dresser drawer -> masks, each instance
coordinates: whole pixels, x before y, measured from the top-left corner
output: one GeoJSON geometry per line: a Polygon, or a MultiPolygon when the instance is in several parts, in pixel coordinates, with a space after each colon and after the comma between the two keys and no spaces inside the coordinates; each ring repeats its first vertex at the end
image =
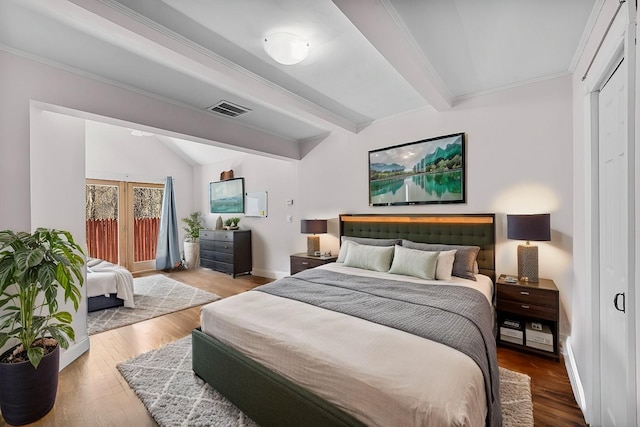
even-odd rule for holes
{"type": "Polygon", "coordinates": [[[215,248],[215,242],[212,240],[200,240],[200,247],[201,251],[213,251],[215,248]]]}
{"type": "Polygon", "coordinates": [[[233,242],[234,240],[234,232],[232,231],[216,231],[214,234],[214,240],[219,241],[224,241],[233,242]]]}
{"type": "Polygon", "coordinates": [[[215,253],[213,250],[206,250],[201,247],[200,254],[200,258],[202,259],[213,260],[215,256],[216,251],[215,253]]]}
{"type": "Polygon", "coordinates": [[[217,271],[227,274],[234,274],[234,264],[232,264],[221,262],[216,261],[215,264],[214,269],[217,271]]]}
{"type": "Polygon", "coordinates": [[[200,239],[201,243],[206,240],[212,240],[214,239],[215,231],[211,230],[200,229],[200,239]]]}
{"type": "Polygon", "coordinates": [[[215,261],[214,263],[213,259],[206,259],[201,257],[200,262],[201,267],[213,269],[215,269],[215,261]]]}
{"type": "Polygon", "coordinates": [[[498,297],[497,305],[502,312],[507,312],[519,315],[524,316],[548,320],[554,321],[558,321],[558,310],[555,308],[520,302],[516,302],[512,300],[503,300],[498,297]]]}
{"type": "Polygon", "coordinates": [[[497,298],[503,300],[508,300],[514,302],[553,308],[558,308],[558,293],[556,292],[544,290],[513,286],[498,285],[497,298]]]}
{"type": "Polygon", "coordinates": [[[234,260],[234,256],[233,253],[218,252],[214,252],[214,258],[213,256],[214,261],[219,262],[221,262],[229,264],[233,264],[234,260]]]}
{"type": "Polygon", "coordinates": [[[214,249],[216,252],[233,253],[234,251],[234,246],[233,242],[223,241],[215,241],[214,249]]]}

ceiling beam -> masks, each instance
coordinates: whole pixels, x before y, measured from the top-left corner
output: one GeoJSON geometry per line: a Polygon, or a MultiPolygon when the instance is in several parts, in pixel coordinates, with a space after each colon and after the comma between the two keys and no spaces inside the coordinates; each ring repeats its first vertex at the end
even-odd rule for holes
{"type": "Polygon", "coordinates": [[[36,0],[25,0],[21,4],[60,20],[73,27],[78,27],[85,32],[149,59],[236,94],[240,97],[328,131],[345,130],[356,133],[358,129],[356,124],[284,89],[236,65],[214,53],[192,43],[176,34],[145,19],[134,12],[120,6],[117,2],[110,0],[50,0],[43,2],[36,0]]]}
{"type": "Polygon", "coordinates": [[[451,109],[453,104],[452,97],[440,78],[410,35],[408,31],[401,22],[388,0],[331,0],[370,42],[422,97],[437,111],[445,111],[451,109]]]}

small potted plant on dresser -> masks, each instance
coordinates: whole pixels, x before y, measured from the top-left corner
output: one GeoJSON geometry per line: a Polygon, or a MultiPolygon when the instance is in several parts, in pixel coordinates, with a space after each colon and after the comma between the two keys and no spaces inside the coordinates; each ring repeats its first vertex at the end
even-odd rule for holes
{"type": "Polygon", "coordinates": [[[239,217],[231,217],[225,220],[225,228],[228,230],[234,230],[239,229],[239,225],[240,219],[239,217]]]}
{"type": "Polygon", "coordinates": [[[47,414],[54,405],[57,393],[60,347],[67,349],[70,341],[75,339],[71,313],[58,310],[58,293],[63,292],[65,302],[70,300],[77,312],[81,297],[80,288],[85,280],[81,269],[84,264],[84,254],[80,246],[76,244],[69,232],[52,229],[39,228],[32,233],[0,230],[0,349],[7,344],[18,343],[0,356],[0,409],[6,422],[15,425],[32,423],[47,414]]]}
{"type": "Polygon", "coordinates": [[[203,228],[201,212],[197,211],[190,214],[189,217],[182,218],[182,221],[187,225],[183,228],[186,232],[184,246],[184,258],[187,264],[187,268],[196,268],[199,264],[199,255],[200,251],[199,242],[200,230],[203,228]]]}

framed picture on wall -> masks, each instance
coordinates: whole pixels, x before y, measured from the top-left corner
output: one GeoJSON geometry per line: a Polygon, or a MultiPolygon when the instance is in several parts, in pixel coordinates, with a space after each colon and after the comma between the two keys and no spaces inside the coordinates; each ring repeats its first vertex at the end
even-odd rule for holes
{"type": "Polygon", "coordinates": [[[465,178],[465,133],[457,133],[369,151],[369,206],[380,206],[456,203],[466,203],[465,178]]]}

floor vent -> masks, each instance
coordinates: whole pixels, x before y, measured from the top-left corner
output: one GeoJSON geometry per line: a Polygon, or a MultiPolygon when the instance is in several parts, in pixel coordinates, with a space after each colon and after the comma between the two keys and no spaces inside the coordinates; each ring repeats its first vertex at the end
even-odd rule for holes
{"type": "Polygon", "coordinates": [[[230,117],[236,117],[251,111],[249,108],[243,107],[223,100],[212,106],[207,108],[207,110],[230,117]]]}

